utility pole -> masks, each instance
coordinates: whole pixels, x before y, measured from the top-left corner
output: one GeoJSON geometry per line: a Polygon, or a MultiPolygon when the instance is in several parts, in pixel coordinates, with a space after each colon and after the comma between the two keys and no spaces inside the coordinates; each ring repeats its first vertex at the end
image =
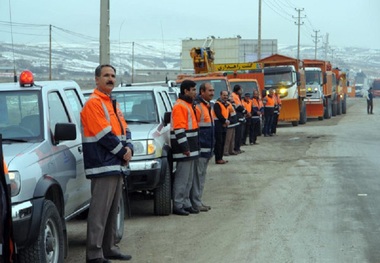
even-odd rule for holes
{"type": "Polygon", "coordinates": [[[134,81],[134,42],[132,42],[132,56],[131,71],[131,83],[135,82],[134,81]]]}
{"type": "Polygon", "coordinates": [[[50,23],[49,28],[49,80],[52,80],[52,26],[50,23]]]}
{"type": "Polygon", "coordinates": [[[324,49],[325,55],[324,53],[325,60],[327,60],[327,56],[329,43],[329,35],[330,34],[326,33],[326,39],[324,45],[324,49]]]}
{"type": "Polygon", "coordinates": [[[298,13],[298,17],[294,17],[293,15],[293,18],[297,18],[298,20],[299,21],[294,23],[298,26],[298,41],[297,56],[297,60],[301,59],[300,58],[300,26],[304,24],[304,22],[301,23],[301,18],[305,18],[306,16],[301,17],[300,13],[302,12],[300,11],[304,11],[304,8],[300,9],[295,8],[295,9],[298,13]]]}
{"type": "Polygon", "coordinates": [[[312,30],[315,32],[315,36],[311,36],[314,37],[315,37],[314,44],[315,42],[315,59],[317,59],[317,44],[319,41],[319,39],[317,39],[322,37],[318,37],[318,32],[321,30],[312,30]]]}
{"type": "Polygon", "coordinates": [[[262,0],[259,0],[259,4],[258,13],[259,11],[258,18],[258,42],[257,46],[258,44],[257,51],[257,60],[260,60],[261,58],[261,6],[262,0]]]}
{"type": "Polygon", "coordinates": [[[100,61],[99,59],[100,64],[110,64],[110,42],[109,38],[110,34],[109,19],[110,21],[109,8],[109,0],[100,0],[100,48],[99,46],[100,61]]]}

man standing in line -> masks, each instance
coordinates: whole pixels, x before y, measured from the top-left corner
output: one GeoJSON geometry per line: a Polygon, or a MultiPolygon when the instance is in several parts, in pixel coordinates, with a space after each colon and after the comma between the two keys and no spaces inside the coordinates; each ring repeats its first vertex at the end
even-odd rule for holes
{"type": "Polygon", "coordinates": [[[91,180],[91,192],[92,196],[89,210],[87,226],[87,239],[86,258],[87,262],[99,263],[110,262],[108,259],[124,260],[130,260],[132,256],[121,253],[117,244],[119,241],[116,235],[117,226],[116,225],[119,203],[122,197],[123,173],[127,168],[128,163],[131,159],[133,154],[133,146],[131,142],[131,135],[119,106],[111,95],[113,89],[116,81],[116,69],[111,65],[99,65],[95,71],[95,75],[96,87],[82,109],[81,114],[83,145],[83,154],[86,177],[91,180]]]}
{"type": "Polygon", "coordinates": [[[243,153],[244,151],[240,149],[241,143],[242,133],[243,129],[243,125],[245,121],[245,115],[247,112],[243,105],[242,104],[241,98],[243,91],[242,87],[238,84],[234,86],[232,95],[235,103],[235,110],[236,112],[239,125],[236,126],[235,131],[235,144],[234,151],[238,153],[243,153]]]}
{"type": "Polygon", "coordinates": [[[252,136],[252,143],[254,144],[258,144],[257,142],[257,138],[261,133],[261,119],[263,115],[264,109],[263,103],[262,102],[259,96],[259,92],[255,89],[253,93],[252,104],[252,115],[251,120],[252,130],[251,128],[252,136]]]}
{"type": "Polygon", "coordinates": [[[274,136],[275,135],[277,130],[278,120],[280,114],[281,106],[281,100],[279,95],[278,95],[275,91],[273,95],[274,101],[274,112],[272,125],[271,132],[274,136]]]}
{"type": "Polygon", "coordinates": [[[192,206],[190,199],[190,191],[192,187],[193,177],[196,172],[196,162],[199,157],[198,124],[194,110],[194,100],[196,96],[196,82],[189,80],[184,80],[181,84],[179,97],[172,109],[171,122],[171,132],[170,136],[173,155],[173,160],[177,162],[173,188],[173,198],[174,202],[173,207],[173,214],[186,216],[190,213],[199,213],[198,209],[192,206]]]}
{"type": "Polygon", "coordinates": [[[251,117],[252,105],[252,101],[250,97],[252,95],[249,93],[245,93],[244,98],[242,101],[242,103],[247,112],[247,113],[245,116],[245,127],[243,131],[242,144],[243,145],[247,145],[247,137],[249,137],[249,142],[251,145],[253,144],[252,139],[251,132],[250,134],[251,128],[251,121],[252,123],[251,117]]]}
{"type": "Polygon", "coordinates": [[[202,198],[207,170],[208,164],[214,153],[215,140],[214,129],[214,121],[212,115],[212,108],[211,101],[214,95],[214,88],[210,82],[200,84],[199,95],[195,102],[195,109],[196,117],[198,122],[199,130],[200,156],[197,163],[197,172],[194,176],[192,189],[190,195],[191,202],[193,207],[197,208],[200,212],[206,212],[212,208],[206,205],[202,202],[202,198]]]}
{"type": "Polygon", "coordinates": [[[367,113],[369,114],[373,114],[373,96],[372,87],[370,87],[368,91],[366,96],[367,104],[367,113]]]}
{"type": "Polygon", "coordinates": [[[228,119],[229,114],[228,109],[229,104],[228,102],[229,94],[227,90],[222,90],[220,93],[220,98],[215,102],[213,114],[215,127],[215,151],[214,149],[215,155],[215,164],[225,164],[229,161],[223,160],[223,154],[225,142],[227,127],[230,123],[228,119]]]}
{"type": "Polygon", "coordinates": [[[272,127],[274,111],[274,101],[273,94],[274,96],[274,91],[271,87],[271,89],[269,89],[269,93],[268,95],[264,97],[263,101],[264,107],[264,116],[265,120],[264,125],[264,137],[271,136],[273,136],[271,131],[272,127]]]}

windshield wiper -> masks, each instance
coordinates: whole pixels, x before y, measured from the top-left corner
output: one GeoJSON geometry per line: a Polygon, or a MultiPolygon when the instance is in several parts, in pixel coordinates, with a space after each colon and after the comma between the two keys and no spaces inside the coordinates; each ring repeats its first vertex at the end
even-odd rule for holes
{"type": "Polygon", "coordinates": [[[2,141],[5,142],[28,142],[28,140],[24,139],[9,138],[3,138],[2,141]]]}
{"type": "Polygon", "coordinates": [[[126,120],[127,123],[141,123],[148,124],[152,122],[153,121],[138,120],[126,120]]]}

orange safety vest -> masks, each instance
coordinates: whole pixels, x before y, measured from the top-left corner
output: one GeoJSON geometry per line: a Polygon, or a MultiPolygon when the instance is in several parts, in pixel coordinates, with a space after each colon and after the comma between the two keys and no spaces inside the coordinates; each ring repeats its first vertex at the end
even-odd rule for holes
{"type": "Polygon", "coordinates": [[[232,96],[235,104],[236,106],[241,105],[242,105],[242,102],[240,97],[237,93],[233,92],[232,91],[232,96]]]}
{"type": "Polygon", "coordinates": [[[269,108],[274,108],[275,104],[275,100],[273,96],[272,98],[270,97],[269,96],[269,95],[265,97],[264,100],[264,107],[269,108]]]}
{"type": "MultiPolygon", "coordinates": [[[[225,107],[224,104],[219,101],[216,101],[216,104],[217,102],[220,106],[222,116],[227,120],[229,115],[229,111],[228,107],[225,107]]],[[[218,120],[218,118],[215,113],[214,110],[212,111],[214,120],[218,120]]]]}
{"type": "Polygon", "coordinates": [[[252,105],[253,103],[251,99],[249,99],[248,103],[246,100],[242,100],[242,104],[245,108],[247,111],[247,112],[251,113],[252,111],[252,105]]]}
{"type": "Polygon", "coordinates": [[[182,99],[178,99],[173,107],[171,117],[171,129],[170,136],[171,144],[173,152],[173,159],[177,161],[185,160],[194,159],[198,158],[199,154],[199,150],[198,129],[199,128],[195,113],[192,104],[182,99]],[[189,151],[191,155],[187,156],[183,153],[186,152],[189,151]]]}

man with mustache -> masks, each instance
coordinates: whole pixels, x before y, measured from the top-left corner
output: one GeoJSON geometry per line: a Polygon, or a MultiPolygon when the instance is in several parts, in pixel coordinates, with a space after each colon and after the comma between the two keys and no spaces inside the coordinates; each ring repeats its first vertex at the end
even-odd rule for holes
{"type": "Polygon", "coordinates": [[[91,191],[92,197],[89,209],[87,227],[87,241],[86,258],[87,262],[99,263],[110,262],[109,259],[124,260],[130,260],[132,256],[121,253],[117,244],[119,241],[116,235],[117,226],[116,225],[119,202],[122,196],[123,172],[127,169],[128,163],[131,159],[133,154],[133,146],[131,142],[131,135],[122,113],[116,100],[112,99],[111,93],[114,87],[116,79],[116,71],[114,67],[106,64],[98,66],[95,71],[95,75],[96,87],[84,106],[81,112],[83,147],[83,154],[86,177],[91,180],[91,191]]]}

